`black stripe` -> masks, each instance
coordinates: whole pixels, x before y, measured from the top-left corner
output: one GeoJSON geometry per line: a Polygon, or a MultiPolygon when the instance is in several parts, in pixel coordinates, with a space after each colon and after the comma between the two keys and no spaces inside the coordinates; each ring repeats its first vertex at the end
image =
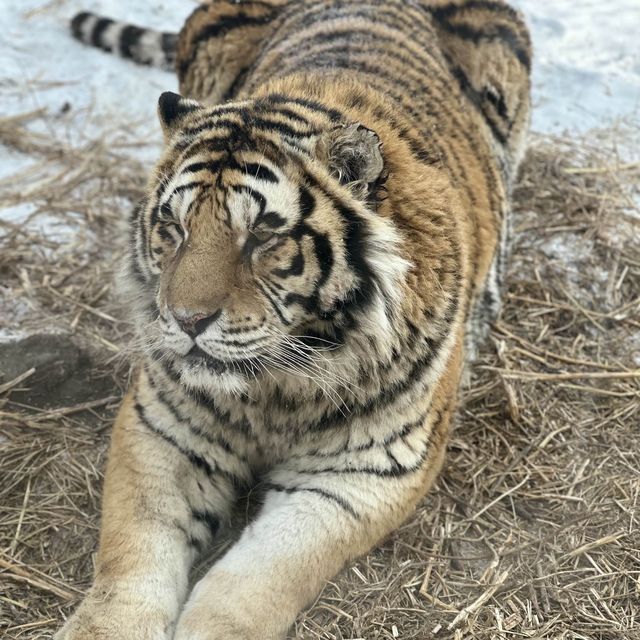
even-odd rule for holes
{"type": "MultiPolygon", "coordinates": [[[[215,339],[208,339],[208,342],[212,342],[214,343],[231,347],[246,348],[252,345],[268,342],[272,339],[269,337],[263,336],[258,338],[249,339],[245,341],[228,340],[224,339],[219,340],[215,339]]],[[[232,332],[226,331],[224,333],[230,333],[232,332]]],[[[237,335],[238,331],[234,333],[237,335]]]]}
{"type": "Polygon", "coordinates": [[[319,292],[321,288],[328,280],[332,272],[335,260],[331,243],[327,235],[319,233],[313,233],[314,251],[321,272],[320,277],[316,283],[316,291],[319,292]]]}
{"type": "Polygon", "coordinates": [[[169,61],[174,59],[176,51],[178,38],[177,34],[173,33],[168,33],[164,32],[166,33],[162,33],[161,40],[161,47],[164,52],[167,59],[169,61]]]}
{"type": "Polygon", "coordinates": [[[279,93],[269,94],[264,100],[275,104],[290,103],[299,105],[311,111],[318,112],[326,116],[333,121],[339,121],[344,118],[344,114],[336,109],[330,108],[319,102],[302,98],[294,98],[279,93]]]}
{"type": "Polygon", "coordinates": [[[430,9],[431,12],[438,17],[445,18],[449,18],[457,13],[473,10],[486,10],[502,14],[506,14],[508,18],[519,22],[518,13],[510,6],[503,2],[499,2],[495,0],[467,0],[461,4],[450,3],[446,5],[440,6],[430,9]]]}
{"type": "Polygon", "coordinates": [[[206,170],[212,173],[218,172],[222,166],[222,161],[206,161],[204,162],[196,162],[186,166],[181,171],[181,173],[196,173],[200,171],[206,170]]]}
{"type": "Polygon", "coordinates": [[[138,45],[140,38],[144,35],[145,30],[134,25],[127,25],[122,31],[120,37],[119,47],[121,55],[126,58],[136,59],[136,53],[133,48],[138,45]]]}
{"type": "Polygon", "coordinates": [[[229,86],[225,91],[221,98],[222,103],[232,99],[237,95],[243,84],[247,76],[249,70],[249,66],[241,68],[237,73],[236,76],[232,82],[229,86]]]}
{"type": "Polygon", "coordinates": [[[274,276],[284,279],[294,276],[300,276],[303,272],[305,263],[303,253],[299,248],[289,267],[276,269],[271,272],[274,276]]]}
{"type": "Polygon", "coordinates": [[[191,182],[180,185],[174,189],[167,199],[169,202],[175,194],[180,194],[187,190],[194,189],[207,186],[207,183],[197,180],[192,182],[191,182]]]}
{"type": "Polygon", "coordinates": [[[262,324],[258,323],[259,324],[254,324],[250,325],[235,327],[230,327],[223,330],[223,334],[233,335],[244,334],[262,328],[262,324]]]}
{"type": "Polygon", "coordinates": [[[269,490],[291,494],[298,492],[306,492],[318,495],[340,507],[356,519],[360,519],[360,515],[355,510],[348,502],[341,497],[335,494],[320,488],[312,487],[286,487],[282,485],[271,483],[265,485],[266,490],[269,490]]]}
{"type": "Polygon", "coordinates": [[[196,538],[190,535],[185,531],[185,536],[187,539],[189,545],[195,549],[198,554],[202,553],[204,549],[204,546],[202,542],[196,538]]]}
{"type": "MultiPolygon", "coordinates": [[[[364,308],[371,302],[376,280],[375,276],[366,260],[367,242],[369,236],[366,221],[336,196],[328,191],[307,172],[305,176],[309,184],[322,191],[325,196],[330,200],[342,218],[347,232],[343,235],[347,262],[358,278],[359,283],[355,290],[352,290],[339,306],[340,310],[348,312],[364,308]]],[[[314,234],[314,247],[322,274],[317,286],[316,291],[324,284],[330,275],[333,264],[333,253],[328,237],[314,234]]]]}
{"type": "Polygon", "coordinates": [[[452,73],[460,85],[461,88],[469,100],[480,113],[489,127],[493,135],[498,142],[504,146],[508,141],[508,136],[498,128],[496,124],[492,119],[488,117],[484,109],[484,94],[474,89],[469,79],[461,68],[452,64],[452,73]]]}
{"type": "MultiPolygon", "coordinates": [[[[234,105],[228,105],[228,107],[218,107],[212,112],[208,110],[205,113],[205,119],[200,122],[196,125],[183,129],[182,134],[187,137],[195,137],[201,133],[207,131],[213,131],[226,128],[230,129],[230,133],[218,138],[208,138],[197,142],[220,141],[227,141],[234,136],[238,138],[246,132],[242,127],[243,123],[221,116],[234,115],[240,116],[244,121],[245,117],[245,108],[240,108],[234,105]]],[[[189,144],[193,140],[188,140],[189,144]]]]}
{"type": "Polygon", "coordinates": [[[114,24],[114,21],[108,18],[99,18],[93,28],[91,33],[89,42],[94,46],[110,52],[113,47],[102,43],[102,37],[104,33],[110,26],[114,24]]]}
{"type": "MultiPolygon", "coordinates": [[[[296,112],[290,108],[286,107],[280,107],[274,108],[273,104],[265,105],[264,106],[269,114],[274,115],[279,115],[291,120],[295,121],[308,126],[312,126],[308,119],[296,112]]],[[[256,109],[260,109],[262,105],[261,101],[256,104],[256,109]]]]}
{"type": "Polygon", "coordinates": [[[222,16],[216,22],[205,27],[195,35],[190,44],[191,52],[188,58],[182,61],[178,68],[179,77],[183,78],[192,63],[193,63],[197,56],[200,43],[209,39],[222,37],[232,31],[243,27],[267,25],[279,14],[275,10],[259,16],[249,16],[241,11],[234,15],[222,16]]]}
{"type": "Polygon", "coordinates": [[[81,41],[84,41],[83,32],[83,27],[87,21],[94,17],[94,14],[87,12],[82,12],[75,15],[72,20],[70,25],[72,34],[75,38],[81,41]]]}
{"type": "MultiPolygon", "coordinates": [[[[439,22],[439,26],[451,34],[464,40],[468,40],[476,44],[484,40],[500,40],[507,46],[527,71],[531,71],[531,61],[529,53],[527,49],[514,31],[510,28],[501,24],[494,24],[486,29],[479,29],[467,23],[451,22],[445,19],[439,22]]],[[[434,10],[434,14],[438,19],[438,10],[434,10]]]]}
{"type": "Polygon", "coordinates": [[[274,301],[263,283],[257,280],[256,283],[261,290],[263,294],[272,307],[275,311],[280,320],[285,326],[289,326],[292,323],[286,319],[278,305],[276,301],[274,301]]]}
{"type": "Polygon", "coordinates": [[[278,177],[266,166],[260,163],[244,163],[237,168],[242,168],[246,173],[248,175],[255,178],[273,183],[279,183],[278,177]]]}
{"type": "Polygon", "coordinates": [[[251,125],[257,129],[263,131],[275,132],[281,135],[290,137],[295,139],[316,136],[324,132],[322,129],[316,129],[308,127],[303,129],[295,129],[289,125],[275,120],[271,120],[267,118],[252,118],[251,125]]]}
{"type": "Polygon", "coordinates": [[[264,213],[257,216],[255,222],[255,226],[261,225],[265,225],[271,229],[278,229],[286,224],[287,220],[281,216],[277,213],[272,211],[268,211],[264,213]]]}
{"type": "Polygon", "coordinates": [[[495,110],[502,119],[509,122],[509,116],[506,102],[502,93],[494,87],[485,87],[484,92],[484,96],[487,101],[494,106],[495,110]]]}
{"type": "Polygon", "coordinates": [[[415,421],[406,424],[397,431],[390,435],[381,442],[370,442],[365,445],[361,445],[349,450],[360,452],[368,450],[376,446],[384,446],[385,448],[393,444],[399,440],[403,440],[407,436],[413,431],[423,426],[427,418],[428,414],[424,414],[415,421]]]}
{"type": "Polygon", "coordinates": [[[136,252],[132,251],[128,263],[129,268],[128,272],[140,286],[145,286],[147,283],[147,281],[141,270],[137,260],[136,252]]]}
{"type": "Polygon", "coordinates": [[[212,538],[214,538],[220,527],[220,520],[218,516],[211,512],[199,510],[192,510],[191,516],[196,521],[205,525],[209,531],[212,538]]]}
{"type": "Polygon", "coordinates": [[[137,401],[134,406],[139,420],[146,428],[154,434],[160,437],[166,442],[174,447],[190,461],[195,466],[201,469],[210,477],[214,474],[214,470],[206,459],[195,452],[189,449],[183,447],[176,441],[174,437],[155,427],[146,416],[143,406],[137,401]]]}
{"type": "Polygon", "coordinates": [[[299,190],[299,199],[298,206],[300,215],[303,220],[308,217],[315,211],[315,199],[309,190],[304,185],[300,185],[299,190]]]}
{"type": "Polygon", "coordinates": [[[257,204],[260,210],[257,217],[263,216],[265,212],[267,202],[265,196],[251,187],[245,184],[239,185],[231,185],[231,189],[237,193],[245,193],[251,197],[257,204]]]}
{"type": "Polygon", "coordinates": [[[221,16],[215,23],[209,24],[196,34],[191,43],[191,47],[195,50],[200,42],[214,38],[223,36],[236,29],[248,26],[256,26],[265,25],[272,21],[277,15],[277,11],[272,11],[259,16],[250,16],[241,11],[234,15],[221,16]]]}

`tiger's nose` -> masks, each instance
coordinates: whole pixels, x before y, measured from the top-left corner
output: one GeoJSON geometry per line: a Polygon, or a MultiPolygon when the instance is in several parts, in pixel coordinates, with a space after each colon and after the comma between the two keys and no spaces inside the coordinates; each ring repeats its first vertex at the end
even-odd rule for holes
{"type": "Polygon", "coordinates": [[[194,338],[201,334],[214,322],[220,317],[223,309],[219,309],[211,315],[199,312],[191,312],[183,310],[172,310],[173,315],[181,329],[192,338],[194,338]]]}

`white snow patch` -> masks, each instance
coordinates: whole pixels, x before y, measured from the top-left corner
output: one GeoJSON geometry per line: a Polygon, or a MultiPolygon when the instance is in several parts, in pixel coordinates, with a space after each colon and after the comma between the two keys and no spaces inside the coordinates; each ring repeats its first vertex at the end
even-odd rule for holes
{"type": "Polygon", "coordinates": [[[532,32],[534,47],[534,66],[533,75],[534,97],[533,130],[543,132],[584,132],[595,127],[601,127],[618,118],[638,119],[640,112],[640,0],[546,0],[513,0],[513,4],[524,12],[532,32]]]}
{"type": "MultiPolygon", "coordinates": [[[[115,124],[132,139],[149,140],[150,146],[131,150],[132,154],[149,163],[157,158],[162,138],[156,118],[156,105],[160,92],[177,89],[176,75],[148,67],[138,66],[78,42],[70,36],[69,21],[78,11],[87,10],[141,25],[176,32],[195,6],[194,2],[175,3],[152,1],[133,3],[125,0],[64,0],[55,2],[39,0],[0,3],[0,18],[5,46],[0,49],[0,85],[3,97],[0,115],[6,116],[43,108],[59,118],[61,126],[54,131],[41,119],[30,126],[35,131],[57,137],[65,134],[71,144],[94,137],[104,129],[107,122],[112,130],[115,124]]],[[[15,154],[3,149],[0,159],[0,178],[17,170],[15,154]]]]}
{"type": "Polygon", "coordinates": [[[556,234],[537,243],[540,249],[549,259],[548,268],[560,274],[569,294],[589,309],[593,306],[593,301],[602,299],[604,290],[609,279],[609,271],[593,262],[596,251],[596,245],[595,240],[570,232],[556,234]]]}

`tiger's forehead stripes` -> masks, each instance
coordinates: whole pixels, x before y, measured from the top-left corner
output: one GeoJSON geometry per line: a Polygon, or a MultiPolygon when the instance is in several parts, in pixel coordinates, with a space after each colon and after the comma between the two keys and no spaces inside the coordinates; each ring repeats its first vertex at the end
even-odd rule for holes
{"type": "Polygon", "coordinates": [[[215,145],[216,141],[223,142],[229,147],[235,145],[248,145],[262,134],[273,132],[293,137],[309,137],[321,132],[328,122],[337,122],[342,118],[342,114],[335,110],[324,109],[310,101],[295,99],[287,99],[277,94],[273,94],[261,99],[220,107],[202,109],[191,117],[189,125],[183,128],[174,144],[175,149],[189,151],[189,146],[195,142],[215,145]]]}
{"type": "Polygon", "coordinates": [[[275,183],[261,180],[250,174],[243,173],[244,180],[243,184],[234,184],[232,179],[231,184],[225,187],[225,205],[229,212],[231,226],[239,231],[251,230],[261,226],[265,228],[277,230],[281,232],[293,226],[297,220],[296,212],[298,203],[297,190],[293,185],[289,185],[283,181],[275,183]]]}

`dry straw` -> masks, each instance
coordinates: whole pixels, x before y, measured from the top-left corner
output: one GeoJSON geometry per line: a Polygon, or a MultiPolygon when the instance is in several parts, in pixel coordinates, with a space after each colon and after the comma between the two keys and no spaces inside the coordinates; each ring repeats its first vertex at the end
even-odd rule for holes
{"type": "MultiPolygon", "coordinates": [[[[640,639],[640,374],[640,222],[637,187],[640,166],[621,162],[611,148],[620,131],[608,131],[581,141],[544,138],[532,142],[515,195],[514,238],[504,308],[466,388],[442,477],[412,518],[379,548],[344,571],[296,623],[297,637],[312,640],[453,638],[640,639]]],[[[0,120],[0,142],[33,157],[32,166],[0,183],[0,204],[29,206],[29,223],[2,222],[0,298],[5,329],[51,330],[72,335],[90,357],[84,399],[71,402],[45,396],[37,409],[22,390],[39,378],[28,368],[0,385],[0,636],[12,639],[46,638],[77,603],[90,579],[97,534],[102,472],[111,418],[129,372],[124,353],[130,330],[112,294],[112,275],[122,256],[122,232],[129,204],[143,189],[144,170],[127,152],[132,140],[115,132],[88,143],[71,145],[61,137],[33,133],[32,120],[60,131],[54,117],[40,111],[0,120]],[[63,224],[60,233],[51,234],[51,220],[63,224]],[[38,229],[43,215],[48,221],[45,233],[38,229]]]]}

